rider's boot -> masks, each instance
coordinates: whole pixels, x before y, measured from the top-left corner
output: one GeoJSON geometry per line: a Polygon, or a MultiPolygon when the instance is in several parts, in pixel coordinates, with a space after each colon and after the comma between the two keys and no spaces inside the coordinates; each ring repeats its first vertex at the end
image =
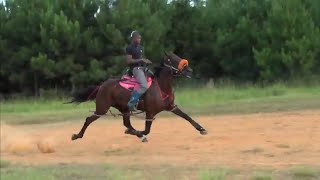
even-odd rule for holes
{"type": "Polygon", "coordinates": [[[141,94],[135,91],[132,93],[132,95],[127,105],[128,105],[130,111],[137,111],[136,106],[140,97],[141,97],[141,94]]]}

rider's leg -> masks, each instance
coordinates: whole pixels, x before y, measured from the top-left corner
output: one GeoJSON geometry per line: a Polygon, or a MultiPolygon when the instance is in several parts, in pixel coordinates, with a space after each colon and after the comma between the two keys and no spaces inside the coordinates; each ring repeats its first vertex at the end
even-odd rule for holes
{"type": "Polygon", "coordinates": [[[137,67],[133,69],[133,73],[135,78],[136,78],[140,85],[140,89],[137,91],[139,94],[143,94],[147,91],[148,87],[147,80],[144,72],[144,68],[141,68],[137,67]]]}
{"type": "Polygon", "coordinates": [[[135,107],[139,99],[143,93],[145,93],[148,87],[147,81],[144,73],[143,68],[136,67],[134,68],[133,69],[133,74],[135,78],[136,78],[140,85],[140,88],[136,91],[134,91],[131,97],[129,103],[128,101],[128,106],[130,110],[136,110],[135,107]]]}

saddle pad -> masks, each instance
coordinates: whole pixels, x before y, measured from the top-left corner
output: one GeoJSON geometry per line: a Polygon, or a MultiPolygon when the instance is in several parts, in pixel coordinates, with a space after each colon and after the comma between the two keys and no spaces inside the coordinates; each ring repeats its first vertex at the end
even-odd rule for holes
{"type": "MultiPolygon", "coordinates": [[[[136,79],[136,78],[126,75],[124,75],[119,82],[120,86],[121,86],[126,89],[130,91],[134,90],[138,90],[140,88],[140,84],[139,83],[136,79]]],[[[147,77],[147,81],[148,87],[149,89],[152,83],[152,79],[151,77],[147,77]]]]}

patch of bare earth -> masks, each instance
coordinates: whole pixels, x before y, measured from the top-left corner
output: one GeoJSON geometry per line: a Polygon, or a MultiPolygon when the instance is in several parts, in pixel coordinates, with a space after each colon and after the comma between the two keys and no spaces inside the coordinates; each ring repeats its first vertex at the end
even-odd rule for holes
{"type": "MultiPolygon", "coordinates": [[[[1,123],[1,159],[5,159],[15,163],[33,165],[70,163],[84,163],[88,164],[107,163],[118,165],[163,165],[167,164],[181,166],[225,166],[239,168],[246,166],[255,167],[285,168],[298,165],[305,165],[320,166],[320,110],[306,111],[245,115],[203,116],[194,118],[208,130],[209,134],[205,136],[200,135],[189,123],[178,117],[163,118],[159,117],[154,121],[148,143],[141,143],[137,137],[124,134],[125,129],[121,120],[109,120],[105,117],[99,119],[89,127],[83,139],[71,141],[71,135],[80,129],[84,120],[62,123],[41,125],[9,126],[1,123]]],[[[133,120],[133,126],[141,131],[144,127],[144,120],[133,120]]]]}

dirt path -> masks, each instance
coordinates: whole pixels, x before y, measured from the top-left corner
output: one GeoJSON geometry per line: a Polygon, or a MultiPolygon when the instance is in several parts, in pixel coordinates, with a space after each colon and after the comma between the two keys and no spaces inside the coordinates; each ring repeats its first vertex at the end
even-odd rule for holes
{"type": "MultiPolygon", "coordinates": [[[[192,166],[196,165],[205,166],[216,166],[241,167],[245,166],[260,167],[275,167],[279,168],[297,165],[305,165],[320,166],[320,110],[315,111],[308,111],[264,114],[219,116],[207,117],[197,117],[200,123],[208,130],[209,134],[203,137],[199,134],[185,121],[175,118],[158,118],[154,123],[148,143],[141,143],[136,137],[124,134],[124,128],[121,121],[109,120],[102,118],[90,126],[84,138],[73,142],[70,139],[71,134],[78,131],[82,125],[83,121],[41,125],[13,126],[1,125],[1,158],[21,164],[29,164],[36,165],[70,163],[109,163],[119,165],[179,165],[192,166]]],[[[140,120],[133,120],[135,128],[140,129],[144,128],[144,122],[140,120]]]]}

